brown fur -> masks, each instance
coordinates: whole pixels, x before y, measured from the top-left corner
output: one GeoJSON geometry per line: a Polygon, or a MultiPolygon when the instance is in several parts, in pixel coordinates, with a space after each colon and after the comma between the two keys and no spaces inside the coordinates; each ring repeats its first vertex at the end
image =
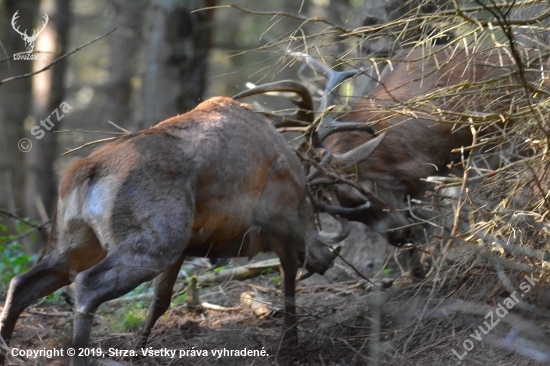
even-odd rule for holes
{"type": "MultiPolygon", "coordinates": [[[[174,282],[186,255],[216,257],[252,256],[261,251],[273,251],[279,256],[284,273],[285,311],[282,328],[285,339],[295,339],[297,335],[294,298],[295,277],[298,266],[303,264],[309,271],[322,273],[332,265],[333,253],[318,240],[311,208],[305,197],[305,183],[301,165],[294,153],[265,117],[254,112],[247,106],[226,98],[212,98],[188,113],[167,120],[148,130],[121,137],[97,148],[86,158],[72,165],[63,175],[52,236],[46,256],[31,270],[13,279],[0,321],[0,335],[8,342],[20,313],[37,298],[45,296],[75,280],[76,296],[73,347],[86,347],[95,311],[100,304],[128,292],[141,283],[156,278],[155,296],[138,343],[143,346],[156,321],[169,307],[174,282]]],[[[86,360],[77,358],[72,361],[79,365],[86,360]]]]}
{"type": "Polygon", "coordinates": [[[96,162],[88,159],[83,159],[74,163],[70,166],[62,177],[59,186],[59,196],[63,198],[78,185],[82,184],[84,180],[91,177],[95,173],[96,167],[96,162]]]}
{"type": "MultiPolygon", "coordinates": [[[[472,111],[505,113],[510,106],[496,98],[518,90],[518,76],[516,71],[509,77],[488,85],[480,83],[514,71],[515,61],[506,52],[494,50],[480,51],[468,56],[465,51],[436,47],[432,49],[418,49],[409,51],[393,60],[393,70],[387,66],[381,75],[380,82],[363,100],[353,107],[352,111],[338,121],[377,122],[372,126],[378,131],[386,131],[385,138],[368,159],[350,169],[349,173],[358,173],[358,181],[374,189],[380,198],[395,208],[402,208],[407,195],[416,198],[423,198],[425,191],[433,187],[420,179],[433,175],[445,174],[449,163],[458,159],[460,154],[451,154],[451,149],[472,145],[472,136],[469,128],[447,122],[457,118],[451,115],[434,113],[436,108],[458,112],[472,111]],[[393,115],[380,107],[392,107],[415,102],[409,109],[415,110],[416,116],[393,115]],[[460,83],[461,88],[450,88],[457,91],[458,95],[429,101],[428,97],[435,92],[460,83]]],[[[324,142],[332,153],[344,153],[376,137],[367,132],[352,131],[331,134],[324,142]]],[[[374,212],[361,215],[354,215],[354,219],[365,223],[382,231],[408,224],[408,220],[401,214],[383,212],[374,208],[374,212]]],[[[354,206],[358,204],[349,188],[341,186],[339,190],[339,199],[344,206],[354,206]]],[[[408,240],[406,232],[393,232],[389,242],[401,244],[408,240]]],[[[527,73],[528,80],[532,81],[540,77],[540,71],[527,73]]],[[[492,126],[481,131],[481,135],[495,131],[492,126]]]]}

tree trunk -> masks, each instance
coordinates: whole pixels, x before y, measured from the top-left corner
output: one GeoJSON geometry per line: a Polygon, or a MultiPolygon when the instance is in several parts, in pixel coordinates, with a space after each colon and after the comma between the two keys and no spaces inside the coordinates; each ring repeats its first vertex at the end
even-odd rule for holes
{"type": "Polygon", "coordinates": [[[120,126],[122,125],[127,126],[132,120],[133,115],[131,102],[132,100],[132,78],[137,72],[137,66],[138,47],[141,43],[141,26],[145,9],[145,0],[136,0],[132,1],[122,0],[111,0],[110,2],[115,8],[116,14],[113,21],[113,26],[118,27],[116,31],[108,37],[109,51],[109,78],[106,89],[107,100],[109,101],[105,107],[105,119],[113,122],[120,126]]]}
{"type": "Polygon", "coordinates": [[[145,39],[143,81],[140,111],[138,117],[141,128],[147,128],[169,117],[183,113],[195,107],[201,100],[206,88],[206,71],[211,40],[211,23],[213,11],[209,10],[202,11],[191,14],[193,10],[215,5],[213,0],[173,1],[154,0],[148,10],[143,34],[145,39]]]}
{"type": "MultiPolygon", "coordinates": [[[[66,59],[55,64],[52,68],[33,77],[33,114],[35,121],[34,126],[45,133],[36,134],[32,140],[33,148],[26,154],[25,169],[25,212],[30,218],[42,220],[47,219],[48,213],[52,213],[57,194],[53,164],[56,157],[56,138],[52,130],[60,129],[60,122],[67,110],[61,106],[64,99],[64,85],[66,69],[66,59]]],[[[48,14],[50,21],[38,39],[36,46],[37,50],[51,52],[46,59],[34,62],[34,69],[39,70],[67,51],[69,21],[71,14],[69,6],[71,0],[44,0],[41,4],[39,15],[48,14]]],[[[35,252],[41,249],[44,243],[37,241],[30,249],[35,252]]]]}
{"type": "MultiPolygon", "coordinates": [[[[31,99],[31,86],[32,80],[28,78],[14,81],[0,86],[0,207],[6,208],[10,211],[18,211],[23,205],[23,172],[19,167],[23,166],[24,154],[18,148],[18,141],[25,136],[23,127],[26,119],[29,115],[31,99]]],[[[2,53],[1,58],[11,57],[16,53],[25,51],[25,45],[21,36],[12,28],[11,23],[12,18],[17,10],[19,16],[17,23],[21,29],[33,27],[38,9],[34,0],[8,0],[2,2],[1,14],[2,24],[1,32],[5,36],[1,38],[7,54],[2,53]]],[[[27,73],[32,70],[32,62],[24,60],[12,60],[0,64],[0,78],[4,79],[8,77],[27,73]]],[[[23,216],[22,212],[16,213],[23,216]]]]}

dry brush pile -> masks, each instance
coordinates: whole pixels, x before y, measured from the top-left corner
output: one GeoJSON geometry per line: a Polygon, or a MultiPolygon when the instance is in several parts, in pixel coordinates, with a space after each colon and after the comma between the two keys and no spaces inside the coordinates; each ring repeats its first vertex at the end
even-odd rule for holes
{"type": "MultiPolygon", "coordinates": [[[[375,85],[389,69],[394,70],[405,61],[411,74],[417,68],[416,79],[403,80],[403,89],[415,81],[421,90],[423,81],[437,76],[436,87],[406,98],[378,104],[371,111],[379,116],[367,122],[375,128],[384,119],[406,116],[402,123],[418,118],[451,125],[454,131],[469,129],[473,137],[472,144],[455,150],[458,160],[450,166],[450,174],[425,178],[434,185],[425,200],[411,199],[402,210],[408,212],[424,233],[414,246],[430,261],[429,273],[422,282],[384,290],[372,285],[348,268],[348,273],[375,292],[356,293],[357,285],[350,286],[353,293],[332,320],[317,326],[313,343],[338,339],[350,356],[342,364],[383,361],[392,364],[446,364],[463,360],[467,364],[481,364],[490,359],[495,364],[550,363],[549,275],[550,267],[550,193],[548,151],[550,140],[550,80],[550,8],[546,1],[472,1],[452,2],[396,2],[385,18],[366,18],[361,28],[345,29],[318,19],[307,19],[291,36],[271,42],[268,47],[286,48],[278,67],[284,67],[297,61],[289,55],[292,51],[308,54],[338,69],[360,69],[363,73],[352,81],[356,92],[367,83],[375,85]],[[480,78],[465,77],[450,83],[452,73],[464,75],[481,66],[490,70],[480,78]],[[313,23],[322,30],[308,33],[302,29],[313,23]],[[454,60],[455,65],[450,69],[448,63],[454,60]]],[[[341,93],[340,104],[327,113],[354,112],[353,104],[363,99],[346,85],[336,89],[341,93]]],[[[317,96],[324,80],[321,74],[305,80],[317,96]]]]}

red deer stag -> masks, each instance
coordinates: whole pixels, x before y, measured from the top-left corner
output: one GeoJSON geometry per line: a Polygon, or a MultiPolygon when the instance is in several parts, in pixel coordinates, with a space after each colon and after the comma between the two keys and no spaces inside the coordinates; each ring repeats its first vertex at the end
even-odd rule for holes
{"type": "MultiPolygon", "coordinates": [[[[376,87],[347,113],[336,119],[327,114],[322,120],[312,141],[322,145],[328,152],[320,165],[325,167],[331,165],[349,176],[354,176],[355,185],[319,178],[309,182],[309,186],[322,184],[332,186],[332,200],[341,206],[340,210],[332,208],[326,212],[337,213],[351,220],[362,222],[379,232],[386,233],[389,243],[398,246],[409,242],[412,235],[409,219],[403,213],[390,210],[404,208],[407,196],[420,199],[434,186],[421,179],[429,176],[445,174],[448,164],[459,159],[461,155],[451,153],[453,149],[471,145],[473,136],[463,117],[473,110],[477,115],[500,120],[499,114],[505,118],[513,98],[517,102],[525,98],[516,61],[507,51],[491,50],[477,51],[436,46],[436,47],[409,51],[393,60],[393,69],[385,68],[376,87]]],[[[320,110],[325,111],[334,101],[333,91],[344,80],[356,74],[356,71],[336,72],[308,57],[304,57],[319,71],[326,74],[329,80],[320,110]]],[[[279,90],[277,81],[245,91],[236,96],[240,98],[269,91],[279,90]]],[[[540,76],[540,70],[532,66],[524,75],[531,82],[540,76]]],[[[480,133],[489,133],[501,128],[496,123],[480,133]]],[[[317,178],[322,169],[316,168],[307,177],[317,178]]],[[[537,90],[540,86],[532,84],[529,90],[537,90]]]]}
{"type": "MultiPolygon", "coordinates": [[[[12,279],[0,322],[0,336],[8,343],[21,312],[34,301],[74,281],[76,290],[73,348],[87,347],[95,312],[100,304],[123,295],[142,283],[156,278],[154,299],[150,305],[148,317],[140,335],[140,345],[145,343],[156,321],[169,307],[174,283],[185,256],[226,257],[253,256],[259,252],[273,251],[280,257],[284,278],[284,304],[283,335],[286,340],[297,338],[295,314],[295,278],[298,266],[303,264],[308,271],[322,273],[331,267],[334,255],[317,234],[310,201],[306,198],[306,186],[301,164],[286,142],[266,118],[256,113],[248,106],[227,98],[217,97],[204,102],[188,113],[167,120],[150,129],[121,137],[94,150],[90,156],[75,163],[65,172],[60,182],[59,197],[47,253],[43,259],[27,272],[12,279]]],[[[84,364],[84,359],[75,357],[72,364],[84,364]]]]}

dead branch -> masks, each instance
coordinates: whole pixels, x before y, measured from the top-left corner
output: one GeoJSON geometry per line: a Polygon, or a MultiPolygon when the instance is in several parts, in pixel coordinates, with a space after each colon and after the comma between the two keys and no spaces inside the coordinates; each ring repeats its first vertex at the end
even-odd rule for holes
{"type": "Polygon", "coordinates": [[[211,304],[207,302],[202,302],[201,304],[202,308],[210,310],[218,311],[222,312],[226,312],[239,311],[243,309],[240,307],[225,307],[213,304],[211,304]]]}
{"type": "Polygon", "coordinates": [[[14,76],[10,77],[0,80],[0,85],[16,80],[30,77],[45,71],[49,69],[54,65],[60,61],[75,53],[81,49],[107,36],[118,29],[115,28],[101,36],[98,37],[88,42],[61,56],[56,59],[41,69],[33,72],[14,76]]]}

